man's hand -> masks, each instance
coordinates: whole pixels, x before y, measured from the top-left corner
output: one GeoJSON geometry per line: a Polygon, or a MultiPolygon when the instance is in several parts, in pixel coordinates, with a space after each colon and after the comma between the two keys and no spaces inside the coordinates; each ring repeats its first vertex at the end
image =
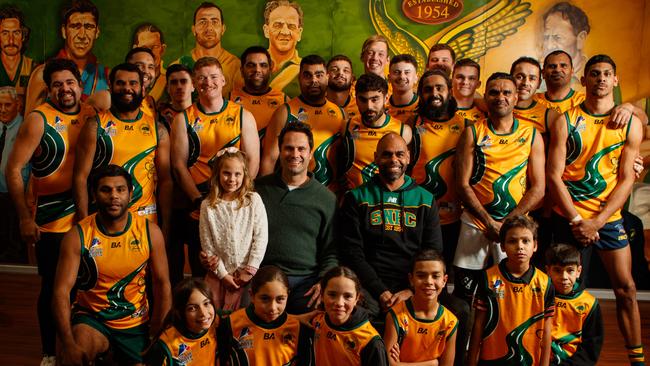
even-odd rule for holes
{"type": "Polygon", "coordinates": [[[400,347],[398,343],[393,344],[393,345],[389,351],[389,356],[392,361],[396,363],[400,362],[400,347]]]}
{"type": "Polygon", "coordinates": [[[219,257],[215,255],[209,256],[208,255],[205,251],[201,251],[200,254],[200,262],[203,267],[207,270],[213,272],[216,270],[217,265],[219,257]]]}
{"type": "Polygon", "coordinates": [[[393,298],[393,294],[390,291],[386,290],[379,296],[379,300],[380,306],[384,311],[388,309],[392,304],[391,303],[391,299],[393,298]]]}
{"type": "Polygon", "coordinates": [[[239,268],[235,271],[234,275],[236,283],[241,286],[245,285],[249,282],[250,282],[253,276],[252,274],[245,270],[240,268],[239,268]]]}
{"type": "Polygon", "coordinates": [[[308,308],[313,306],[314,308],[318,307],[321,301],[321,288],[320,283],[315,283],[304,295],[305,297],[310,296],[312,296],[311,297],[307,305],[308,308]]]}
{"type": "Polygon", "coordinates": [[[61,351],[62,360],[60,360],[61,364],[65,366],[84,366],[89,364],[88,356],[86,352],[75,343],[74,342],[64,346],[62,352],[61,351]]]}
{"type": "Polygon", "coordinates": [[[595,220],[587,219],[583,219],[571,224],[571,229],[574,236],[580,243],[586,246],[592,244],[599,239],[598,230],[603,226],[598,224],[595,220]]]}
{"type": "Polygon", "coordinates": [[[490,221],[487,226],[485,234],[486,238],[494,242],[498,242],[500,241],[499,236],[499,232],[502,225],[502,222],[501,222],[494,220],[490,220],[490,221]]]}
{"type": "Polygon", "coordinates": [[[405,289],[405,290],[400,291],[393,295],[390,300],[391,304],[390,305],[391,307],[408,299],[412,297],[413,296],[413,292],[409,289],[405,289]]]}
{"type": "Polygon", "coordinates": [[[20,220],[19,224],[20,226],[20,234],[23,241],[27,244],[34,244],[40,240],[40,231],[33,218],[28,219],[20,220]]]}
{"type": "Polygon", "coordinates": [[[240,287],[236,282],[236,281],[232,275],[229,274],[222,278],[222,280],[228,290],[233,291],[237,291],[240,287]]]}
{"type": "Polygon", "coordinates": [[[610,115],[609,121],[606,127],[613,129],[619,129],[625,127],[630,120],[633,114],[634,109],[626,103],[615,107],[612,111],[610,115]]]}
{"type": "Polygon", "coordinates": [[[635,175],[635,178],[638,179],[643,171],[644,169],[644,161],[643,156],[639,155],[638,154],[635,158],[633,167],[635,175]]]}

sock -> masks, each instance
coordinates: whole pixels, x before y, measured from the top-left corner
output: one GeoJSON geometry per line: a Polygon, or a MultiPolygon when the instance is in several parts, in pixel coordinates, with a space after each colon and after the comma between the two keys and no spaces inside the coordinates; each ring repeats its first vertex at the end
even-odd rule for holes
{"type": "Polygon", "coordinates": [[[644,358],[643,345],[639,345],[635,346],[626,346],[629,360],[631,365],[634,366],[645,366],[644,358]]]}

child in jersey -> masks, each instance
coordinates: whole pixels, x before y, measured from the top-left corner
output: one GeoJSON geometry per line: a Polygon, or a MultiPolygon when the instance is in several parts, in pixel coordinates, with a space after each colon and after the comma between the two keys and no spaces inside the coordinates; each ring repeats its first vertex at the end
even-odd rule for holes
{"type": "Polygon", "coordinates": [[[215,311],[212,301],[212,294],[209,286],[202,280],[189,278],[182,281],[175,287],[173,295],[172,309],[167,316],[162,331],[146,353],[147,364],[154,366],[169,366],[216,365],[217,357],[217,331],[213,323],[215,319],[215,311]]]}
{"type": "Polygon", "coordinates": [[[234,147],[229,147],[218,152],[213,164],[210,193],[200,206],[199,229],[202,249],[209,256],[215,255],[219,258],[215,269],[207,274],[206,281],[211,287],[215,296],[213,300],[216,308],[226,310],[234,310],[247,305],[249,301],[246,290],[248,284],[256,272],[265,254],[268,238],[268,226],[265,208],[260,196],[253,189],[253,184],[247,168],[245,154],[234,147]]]}
{"type": "Polygon", "coordinates": [[[557,244],[550,247],[546,252],[546,269],[555,289],[555,303],[556,313],[553,319],[552,336],[552,365],[596,365],[602,347],[604,330],[600,307],[596,298],[585,290],[584,285],[579,278],[582,269],[580,253],[575,246],[564,244],[557,244]]]}
{"type": "Polygon", "coordinates": [[[244,309],[239,309],[222,320],[222,324],[219,329],[220,353],[226,358],[221,358],[221,365],[228,364],[232,366],[247,365],[251,366],[278,365],[309,365],[311,360],[310,338],[312,331],[306,326],[301,324],[296,316],[290,315],[285,312],[289,286],[287,277],[277,266],[264,266],[258,270],[251,283],[252,303],[244,309]]]}
{"type": "Polygon", "coordinates": [[[378,333],[369,321],[367,312],[363,308],[355,306],[359,300],[361,287],[359,280],[355,273],[347,267],[340,266],[329,270],[323,277],[321,281],[321,298],[326,312],[315,315],[311,321],[314,331],[314,353],[316,366],[379,366],[388,365],[387,355],[384,343],[378,333]]]}
{"type": "Polygon", "coordinates": [[[389,351],[389,359],[391,366],[396,365],[425,362],[442,366],[450,366],[454,364],[456,333],[458,321],[455,315],[441,305],[438,300],[440,293],[445,290],[447,279],[446,269],[443,257],[437,251],[429,249],[417,252],[413,259],[412,272],[408,274],[410,284],[414,294],[411,298],[392,307],[386,317],[386,326],[384,336],[386,347],[389,351]]]}
{"type": "Polygon", "coordinates": [[[548,276],[530,264],[533,253],[537,250],[537,224],[525,215],[515,215],[506,219],[500,229],[499,236],[501,249],[506,253],[507,257],[497,264],[484,271],[478,284],[477,295],[474,305],[476,310],[475,321],[471,337],[468,360],[469,365],[496,364],[505,366],[512,365],[522,366],[535,365],[548,366],[550,359],[552,318],[554,314],[554,289],[548,276]]]}

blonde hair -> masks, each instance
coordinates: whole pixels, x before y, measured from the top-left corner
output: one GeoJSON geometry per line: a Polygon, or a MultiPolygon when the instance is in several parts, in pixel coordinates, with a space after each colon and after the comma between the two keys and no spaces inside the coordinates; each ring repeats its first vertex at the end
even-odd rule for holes
{"type": "Polygon", "coordinates": [[[236,199],[239,204],[238,208],[249,206],[251,203],[251,194],[254,190],[253,181],[249,173],[246,161],[245,153],[233,147],[229,147],[218,152],[216,156],[216,160],[212,163],[212,175],[210,180],[211,188],[207,200],[209,205],[216,206],[222,199],[223,192],[220,183],[220,172],[223,166],[225,160],[230,159],[238,160],[243,165],[243,175],[242,184],[235,193],[236,193],[236,199]]]}

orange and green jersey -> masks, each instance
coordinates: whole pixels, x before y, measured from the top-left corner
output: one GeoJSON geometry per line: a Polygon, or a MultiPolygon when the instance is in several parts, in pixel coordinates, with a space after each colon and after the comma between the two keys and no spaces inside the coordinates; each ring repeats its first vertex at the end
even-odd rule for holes
{"type": "Polygon", "coordinates": [[[121,166],[131,174],[133,185],[132,199],[129,203],[129,210],[135,214],[149,219],[155,223],[157,219],[156,192],[156,172],[155,161],[158,144],[158,136],[157,125],[153,117],[147,115],[141,110],[135,118],[130,120],[122,120],[109,111],[103,112],[97,115],[97,122],[98,126],[96,150],[93,165],[94,169],[111,164],[121,166]]]}
{"type": "Polygon", "coordinates": [[[321,105],[310,105],[300,96],[293,99],[284,105],[287,110],[288,115],[286,123],[292,123],[298,121],[305,123],[310,127],[313,134],[314,142],[313,157],[310,163],[309,170],[313,173],[313,177],[321,183],[327,186],[334,183],[335,176],[334,167],[336,167],[336,157],[339,140],[345,125],[343,110],[334,103],[327,101],[321,105]]]}
{"type": "Polygon", "coordinates": [[[455,114],[460,117],[470,121],[470,123],[474,123],[478,121],[487,117],[487,115],[483,112],[474,104],[468,108],[460,108],[459,106],[455,114]]]}
{"type": "Polygon", "coordinates": [[[485,325],[482,333],[483,337],[479,359],[479,365],[501,365],[505,366],[536,365],[540,364],[542,338],[545,318],[552,318],[554,314],[554,289],[549,277],[541,271],[532,266],[522,277],[515,277],[506,269],[506,260],[484,271],[478,285],[478,292],[475,304],[477,311],[487,311],[485,325]]]}
{"type": "MultiPolygon", "coordinates": [[[[224,148],[232,146],[239,148],[240,146],[243,112],[243,107],[225,99],[222,108],[218,112],[206,113],[198,101],[194,103],[183,112],[188,138],[188,159],[187,166],[190,174],[199,191],[204,195],[208,193],[210,188],[211,169],[212,163],[216,157],[217,152],[224,148]]],[[[192,213],[192,217],[198,220],[199,209],[192,213]]]]}
{"type": "Polygon", "coordinates": [[[186,334],[171,326],[164,331],[157,342],[153,346],[152,364],[163,366],[217,366],[217,343],[216,328],[212,327],[199,334],[186,334]]]}
{"type": "Polygon", "coordinates": [[[450,224],[459,220],[461,213],[461,206],[460,199],[456,191],[454,163],[457,143],[463,130],[471,122],[455,114],[449,121],[432,121],[420,116],[415,117],[413,132],[413,150],[412,163],[413,167],[410,175],[416,182],[434,195],[439,209],[440,221],[442,225],[450,224]]]}
{"type": "Polygon", "coordinates": [[[0,64],[0,87],[8,86],[12,86],[16,89],[16,93],[24,98],[27,88],[30,76],[32,72],[37,65],[32,59],[24,55],[20,55],[20,60],[13,78],[8,75],[7,72],[2,64],[0,64]]]}
{"type": "Polygon", "coordinates": [[[378,172],[378,168],[374,161],[374,154],[376,150],[378,141],[386,134],[391,132],[403,135],[404,124],[399,120],[387,114],[383,125],[378,127],[371,127],[364,124],[359,116],[348,121],[347,126],[342,132],[343,137],[343,174],[344,186],[347,190],[355,188],[369,181],[378,172]]]}
{"type": "MultiPolygon", "coordinates": [[[[473,137],[474,151],[474,167],[470,179],[470,183],[480,203],[495,220],[502,220],[515,208],[525,193],[527,182],[527,166],[534,139],[537,133],[535,128],[530,125],[521,124],[515,117],[511,133],[499,134],[495,132],[489,119],[483,119],[470,126],[473,137]]],[[[474,226],[485,231],[485,225],[477,218],[468,212],[474,226]]]]}
{"type": "Polygon", "coordinates": [[[346,117],[350,119],[355,117],[359,115],[358,107],[357,106],[356,102],[356,98],[351,95],[353,94],[349,94],[348,98],[342,107],[345,113],[346,117]]]}
{"type": "Polygon", "coordinates": [[[408,122],[410,121],[412,117],[416,114],[416,110],[418,106],[419,102],[419,98],[416,92],[408,103],[402,105],[398,105],[394,104],[392,96],[390,97],[386,106],[386,112],[391,116],[401,121],[408,122]]]}
{"type": "Polygon", "coordinates": [[[157,112],[155,104],[155,100],[151,96],[147,95],[143,100],[140,107],[142,112],[147,116],[153,118],[155,121],[157,118],[157,112]]]}
{"type": "MultiPolygon", "coordinates": [[[[583,218],[590,219],[596,216],[606,204],[618,181],[619,162],[631,123],[624,129],[612,129],[605,127],[610,114],[598,115],[589,114],[583,104],[564,113],[568,131],[566,163],[562,179],[568,190],[576,210],[583,218]]],[[[606,222],[618,221],[622,217],[619,208],[606,222]]],[[[556,206],[556,212],[560,212],[556,206]]]]}
{"type": "Polygon", "coordinates": [[[273,114],[278,107],[287,101],[288,99],[282,91],[271,89],[267,92],[263,94],[250,94],[246,92],[241,88],[234,88],[230,96],[230,100],[244,107],[244,108],[252,113],[255,119],[260,140],[262,140],[265,134],[273,114]]]}
{"type": "MultiPolygon", "coordinates": [[[[334,326],[324,312],[315,316],[311,322],[314,328],[314,339],[313,343],[315,364],[321,366],[357,366],[364,365],[362,353],[366,347],[370,347],[370,343],[378,341],[383,343],[379,334],[367,319],[349,326],[334,326]]],[[[385,347],[381,347],[385,353],[385,347]]],[[[358,308],[353,311],[359,311],[358,308]]]]}
{"type": "Polygon", "coordinates": [[[555,315],[553,319],[552,334],[552,357],[558,364],[571,358],[579,348],[583,347],[583,342],[586,340],[594,344],[590,350],[586,351],[597,359],[602,343],[603,332],[599,304],[596,298],[583,289],[578,289],[577,291],[573,291],[567,295],[556,294],[555,299],[555,315]],[[600,341],[592,342],[597,336],[600,341]]]}
{"type": "Polygon", "coordinates": [[[33,180],[33,188],[37,203],[36,215],[35,220],[41,231],[48,232],[64,233],[72,229],[75,210],[72,191],[72,181],[75,152],[78,137],[86,118],[92,116],[95,112],[92,107],[82,104],[78,113],[69,114],[61,111],[49,101],[37,107],[34,111],[42,117],[44,125],[44,131],[39,144],[31,160],[33,180]]]}
{"type": "Polygon", "coordinates": [[[544,104],[536,101],[533,101],[529,107],[525,108],[521,108],[515,107],[513,111],[514,116],[518,119],[523,123],[528,123],[537,129],[540,133],[545,134],[548,129],[548,114],[550,109],[544,104]]]}
{"type": "Polygon", "coordinates": [[[151,241],[149,233],[149,220],[129,212],[126,226],[122,232],[110,234],[97,219],[97,214],[90,215],[76,225],[81,243],[81,255],[80,272],[76,281],[77,297],[72,309],[76,312],[90,315],[112,329],[126,329],[145,324],[149,318],[148,304],[145,285],[151,248],[151,241]]]}
{"type": "Polygon", "coordinates": [[[534,95],[534,100],[543,104],[548,108],[554,109],[559,113],[563,113],[567,111],[580,105],[585,99],[585,93],[580,91],[575,91],[574,89],[570,89],[569,93],[563,99],[555,100],[550,99],[546,93],[539,92],[534,95]]]}
{"type": "Polygon", "coordinates": [[[389,311],[398,336],[398,343],[400,347],[400,352],[399,357],[401,362],[422,362],[437,359],[443,354],[448,340],[456,331],[458,324],[457,317],[439,303],[435,319],[420,319],[415,316],[412,300],[408,299],[392,307],[389,311]]]}
{"type": "Polygon", "coordinates": [[[308,364],[307,360],[311,360],[311,352],[308,334],[309,330],[299,322],[295,316],[284,313],[277,319],[270,323],[264,323],[254,312],[252,304],[246,308],[240,309],[232,313],[220,326],[220,338],[224,340],[231,366],[294,365],[308,364]]]}

